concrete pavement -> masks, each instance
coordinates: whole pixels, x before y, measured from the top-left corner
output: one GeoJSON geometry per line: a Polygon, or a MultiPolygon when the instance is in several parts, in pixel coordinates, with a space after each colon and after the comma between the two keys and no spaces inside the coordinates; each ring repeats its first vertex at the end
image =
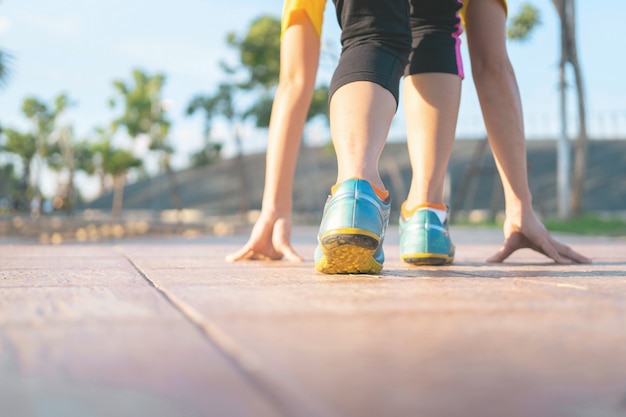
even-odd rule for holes
{"type": "Polygon", "coordinates": [[[391,227],[385,245],[387,260],[381,276],[324,276],[313,271],[314,228],[295,228],[294,248],[308,259],[305,263],[225,262],[223,257],[243,244],[248,236],[140,239],[105,243],[41,245],[3,240],[0,245],[0,417],[57,416],[163,416],[255,416],[358,417],[381,416],[453,417],[460,416],[607,417],[626,416],[626,238],[554,236],[594,259],[591,265],[556,266],[538,254],[521,250],[504,264],[488,264],[483,261],[502,243],[499,229],[451,228],[458,252],[453,266],[414,268],[399,261],[397,227],[391,227]]]}

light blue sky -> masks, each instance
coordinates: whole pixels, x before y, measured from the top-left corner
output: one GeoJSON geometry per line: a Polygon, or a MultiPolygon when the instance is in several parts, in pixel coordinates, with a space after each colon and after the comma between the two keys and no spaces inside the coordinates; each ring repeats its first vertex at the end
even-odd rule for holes
{"type": "MultiPolygon", "coordinates": [[[[114,93],[110,83],[115,79],[130,80],[131,69],[138,67],[150,73],[161,72],[168,75],[163,96],[171,101],[172,137],[178,150],[176,161],[179,166],[185,164],[188,154],[201,146],[202,122],[200,115],[189,118],[183,115],[185,106],[195,94],[213,92],[216,84],[224,78],[218,62],[234,58],[225,45],[225,35],[232,31],[244,34],[253,19],[263,14],[281,15],[282,0],[232,0],[225,2],[210,0],[163,1],[159,0],[1,0],[0,5],[0,47],[14,55],[13,73],[7,86],[0,91],[0,124],[26,129],[26,122],[20,112],[22,100],[30,95],[49,101],[62,92],[67,92],[77,105],[68,112],[67,123],[73,124],[78,137],[86,137],[96,127],[110,122],[118,112],[109,108],[108,101],[114,93]]],[[[579,49],[586,85],[591,132],[597,136],[626,135],[626,81],[623,74],[626,63],[622,24],[626,15],[626,0],[583,1],[577,0],[579,49]]],[[[556,14],[550,0],[528,0],[540,9],[543,24],[526,44],[510,43],[509,52],[518,76],[526,118],[528,136],[555,135],[559,132],[557,94],[559,37],[556,14]]],[[[464,83],[459,125],[459,137],[483,135],[481,116],[472,80],[466,44],[463,49],[467,77],[464,83]]],[[[331,2],[327,4],[323,37],[333,52],[337,52],[339,32],[331,2]]],[[[247,138],[250,149],[262,150],[265,143],[265,134],[261,132],[247,138]]],[[[403,115],[400,107],[391,136],[398,137],[403,135],[403,115]]],[[[333,63],[326,60],[318,80],[329,80],[333,63]]],[[[523,1],[509,0],[509,7],[512,13],[518,10],[523,1]]],[[[313,140],[325,135],[312,127],[309,133],[313,140]]]]}

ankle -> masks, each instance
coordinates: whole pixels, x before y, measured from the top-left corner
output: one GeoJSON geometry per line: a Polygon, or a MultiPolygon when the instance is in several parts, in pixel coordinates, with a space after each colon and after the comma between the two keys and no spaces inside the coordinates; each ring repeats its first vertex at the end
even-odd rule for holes
{"type": "Polygon", "coordinates": [[[445,204],[435,203],[421,203],[411,208],[408,204],[406,200],[401,207],[401,214],[404,219],[408,219],[414,215],[418,210],[423,209],[429,209],[432,211],[436,212],[442,222],[447,218],[447,207],[445,204]]]}

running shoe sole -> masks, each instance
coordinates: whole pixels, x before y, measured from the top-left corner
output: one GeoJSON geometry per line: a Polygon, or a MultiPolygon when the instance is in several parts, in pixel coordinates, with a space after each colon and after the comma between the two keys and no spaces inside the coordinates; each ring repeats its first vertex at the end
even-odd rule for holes
{"type": "Polygon", "coordinates": [[[444,265],[453,263],[454,256],[437,254],[421,253],[417,253],[415,254],[406,254],[401,257],[403,262],[418,266],[423,265],[444,265]]]}
{"type": "Polygon", "coordinates": [[[316,263],[316,269],[320,272],[328,274],[374,274],[378,273],[382,270],[383,266],[374,259],[374,254],[379,245],[379,238],[374,234],[363,229],[349,228],[342,228],[328,231],[321,236],[320,241],[320,245],[323,256],[316,263]]]}

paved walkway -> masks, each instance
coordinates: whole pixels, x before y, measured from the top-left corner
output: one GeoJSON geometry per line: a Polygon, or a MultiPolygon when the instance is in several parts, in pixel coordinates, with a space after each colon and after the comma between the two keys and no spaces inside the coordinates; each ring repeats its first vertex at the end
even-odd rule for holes
{"type": "Polygon", "coordinates": [[[224,256],[238,248],[248,236],[153,239],[95,244],[47,246],[3,243],[0,247],[0,416],[5,417],[53,416],[152,417],[194,416],[419,417],[580,417],[626,416],[626,239],[556,236],[595,260],[591,265],[557,266],[529,251],[520,251],[503,266],[483,262],[501,243],[500,230],[452,228],[458,256],[452,266],[417,268],[399,262],[397,233],[392,228],[386,242],[387,261],[382,276],[323,276],[313,271],[314,228],[295,229],[294,243],[298,251],[309,259],[306,263],[224,263],[224,256]]]}

